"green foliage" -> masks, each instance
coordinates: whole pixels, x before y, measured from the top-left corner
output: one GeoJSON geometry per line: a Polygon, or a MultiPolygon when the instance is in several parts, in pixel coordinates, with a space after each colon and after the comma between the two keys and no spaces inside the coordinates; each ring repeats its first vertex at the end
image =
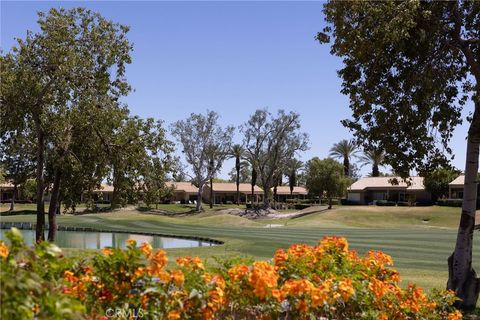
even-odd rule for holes
{"type": "Polygon", "coordinates": [[[431,172],[424,175],[424,184],[426,191],[430,192],[434,199],[448,197],[449,191],[449,183],[451,182],[460,175],[460,172],[457,170],[445,168],[439,168],[431,172]]]}
{"type": "Polygon", "coordinates": [[[350,181],[344,174],[344,167],[338,162],[330,158],[320,160],[317,156],[307,162],[306,167],[306,174],[307,178],[306,182],[306,186],[310,194],[321,196],[319,197],[325,196],[330,200],[334,197],[343,197],[350,182],[350,181]]]}
{"type": "MultiPolygon", "coordinates": [[[[478,41],[480,34],[478,5],[473,2],[384,1],[380,2],[360,1],[330,1],[324,5],[325,18],[328,25],[316,38],[321,42],[327,42],[332,38],[331,53],[342,58],[343,66],[339,72],[342,82],[342,93],[349,96],[352,119],[344,120],[343,124],[354,132],[357,141],[368,149],[380,149],[386,152],[385,163],[390,165],[403,176],[407,176],[411,169],[416,168],[421,171],[437,167],[448,161],[444,152],[451,153],[448,143],[456,125],[460,124],[462,107],[475,89],[470,72],[478,68],[480,55],[478,41]],[[459,43],[466,38],[478,39],[471,43],[459,43]],[[467,58],[467,53],[472,54],[472,59],[467,58]]],[[[480,75],[474,72],[478,84],[480,75]]]]}
{"type": "Polygon", "coordinates": [[[2,319],[55,319],[59,320],[66,319],[82,319],[86,308],[78,300],[63,293],[63,284],[59,276],[63,271],[72,266],[72,262],[61,259],[61,250],[53,244],[45,242],[35,248],[27,248],[18,229],[14,228],[6,234],[10,242],[9,253],[6,258],[1,258],[0,277],[1,288],[0,293],[1,304],[0,313],[2,319]]]}
{"type": "Polygon", "coordinates": [[[462,207],[463,200],[461,199],[438,199],[437,201],[437,205],[441,206],[458,207],[462,207]]]}
{"type": "Polygon", "coordinates": [[[35,199],[36,193],[37,184],[35,179],[28,179],[20,186],[20,190],[24,197],[28,199],[35,199]]]}
{"type": "Polygon", "coordinates": [[[381,200],[377,200],[376,203],[377,206],[395,206],[396,204],[397,203],[393,201],[381,200]]]}

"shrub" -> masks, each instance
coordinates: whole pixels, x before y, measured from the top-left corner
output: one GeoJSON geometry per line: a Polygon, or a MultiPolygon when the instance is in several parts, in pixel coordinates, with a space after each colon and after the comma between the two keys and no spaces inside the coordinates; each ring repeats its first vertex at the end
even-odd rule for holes
{"type": "Polygon", "coordinates": [[[438,199],[437,201],[437,205],[442,206],[459,207],[461,207],[463,202],[462,199],[438,199]]]}
{"type": "Polygon", "coordinates": [[[397,206],[412,206],[413,204],[407,201],[399,201],[398,203],[397,201],[397,206]]]}
{"type": "Polygon", "coordinates": [[[377,206],[395,206],[396,204],[396,203],[392,201],[382,200],[377,200],[376,203],[377,206]]]}
{"type": "Polygon", "coordinates": [[[72,319],[76,318],[105,319],[110,309],[131,316],[133,312],[145,319],[337,319],[461,319],[461,313],[452,306],[456,299],[451,291],[435,291],[429,294],[413,284],[404,289],[399,286],[399,273],[390,267],[393,263],[391,257],[379,251],[369,251],[362,257],[348,248],[347,239],[338,237],[324,237],[315,247],[296,243],[286,250],[280,249],[274,254],[273,261],[253,261],[238,259],[226,260],[214,269],[207,269],[199,257],[179,257],[170,270],[166,268],[168,259],[164,250],[154,250],[146,242],[139,247],[130,239],[126,250],[106,248],[90,261],[62,257],[58,248],[50,243],[42,243],[34,249],[26,248],[18,231],[12,230],[8,236],[13,245],[0,244],[1,284],[1,318],[72,319]]]}
{"type": "Polygon", "coordinates": [[[296,210],[302,210],[310,207],[312,205],[306,204],[296,203],[298,204],[294,204],[295,211],[296,210]]]}
{"type": "Polygon", "coordinates": [[[361,204],[357,201],[354,201],[346,199],[347,198],[343,198],[339,200],[342,205],[358,205],[361,204]]]}

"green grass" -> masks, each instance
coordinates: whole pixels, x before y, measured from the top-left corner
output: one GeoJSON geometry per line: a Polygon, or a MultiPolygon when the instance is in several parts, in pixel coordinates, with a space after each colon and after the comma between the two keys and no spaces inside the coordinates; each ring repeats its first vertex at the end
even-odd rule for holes
{"type": "MultiPolygon", "coordinates": [[[[392,256],[402,276],[403,283],[414,282],[427,288],[444,288],[447,280],[447,259],[454,247],[460,212],[459,208],[437,207],[373,207],[339,206],[332,210],[313,214],[296,219],[257,220],[253,221],[236,216],[217,213],[219,206],[212,211],[180,217],[169,217],[137,212],[119,212],[73,216],[63,215],[58,217],[59,225],[80,226],[116,230],[151,232],[174,235],[207,237],[225,241],[221,246],[183,249],[169,249],[169,256],[173,258],[182,255],[197,255],[210,261],[215,256],[252,256],[256,259],[270,259],[277,248],[281,247],[285,248],[294,243],[302,243],[315,244],[323,235],[339,235],[347,237],[351,247],[362,253],[372,249],[384,251],[392,256]],[[267,224],[280,224],[282,227],[266,228],[267,224]]],[[[0,217],[3,222],[23,221],[34,222],[36,217],[29,215],[0,217]]],[[[480,253],[474,250],[474,267],[480,271],[480,253]]],[[[473,241],[476,248],[480,247],[480,240],[477,236],[473,241]]],[[[68,249],[68,253],[79,254],[80,250],[68,249]]],[[[95,250],[88,253],[93,255],[95,250]]]]}

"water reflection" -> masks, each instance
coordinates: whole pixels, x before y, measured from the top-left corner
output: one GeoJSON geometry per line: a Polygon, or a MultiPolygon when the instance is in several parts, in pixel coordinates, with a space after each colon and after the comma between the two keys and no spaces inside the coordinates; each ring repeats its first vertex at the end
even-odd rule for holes
{"type": "MultiPolygon", "coordinates": [[[[57,233],[57,238],[56,243],[59,247],[70,248],[93,249],[99,249],[106,247],[126,248],[127,240],[131,239],[136,240],[138,245],[144,242],[147,242],[151,244],[153,248],[162,248],[166,249],[173,248],[186,248],[208,246],[215,245],[209,242],[194,240],[166,237],[131,234],[126,233],[96,232],[62,231],[58,230],[57,233]]],[[[35,230],[20,230],[27,244],[33,244],[35,239],[35,230]]],[[[0,239],[6,241],[5,234],[6,230],[1,228],[0,239]]]]}

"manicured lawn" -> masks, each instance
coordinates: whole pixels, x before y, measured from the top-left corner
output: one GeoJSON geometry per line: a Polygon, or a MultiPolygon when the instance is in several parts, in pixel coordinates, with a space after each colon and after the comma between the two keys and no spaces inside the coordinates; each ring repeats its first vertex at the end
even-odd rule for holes
{"type": "MultiPolygon", "coordinates": [[[[217,213],[216,210],[179,217],[167,217],[134,211],[81,215],[77,216],[63,215],[58,217],[59,225],[80,226],[116,230],[151,232],[175,235],[209,237],[224,241],[225,245],[187,249],[169,249],[169,256],[173,258],[182,255],[198,255],[214,264],[212,256],[252,256],[257,259],[270,259],[277,248],[281,247],[285,248],[294,243],[302,243],[315,244],[323,235],[339,235],[347,237],[351,247],[362,253],[372,249],[384,251],[392,256],[405,284],[411,281],[428,288],[436,287],[445,288],[447,276],[447,259],[454,247],[460,208],[434,207],[381,207],[339,206],[330,211],[310,215],[295,219],[260,220],[252,221],[240,217],[217,213]],[[267,227],[272,223],[276,227],[267,227]]],[[[3,222],[20,221],[35,222],[35,217],[31,215],[0,217],[3,222]]],[[[480,255],[478,251],[480,244],[480,238],[476,236],[474,255],[475,268],[480,271],[480,255]]],[[[68,253],[79,254],[79,250],[68,249],[68,253]]]]}

